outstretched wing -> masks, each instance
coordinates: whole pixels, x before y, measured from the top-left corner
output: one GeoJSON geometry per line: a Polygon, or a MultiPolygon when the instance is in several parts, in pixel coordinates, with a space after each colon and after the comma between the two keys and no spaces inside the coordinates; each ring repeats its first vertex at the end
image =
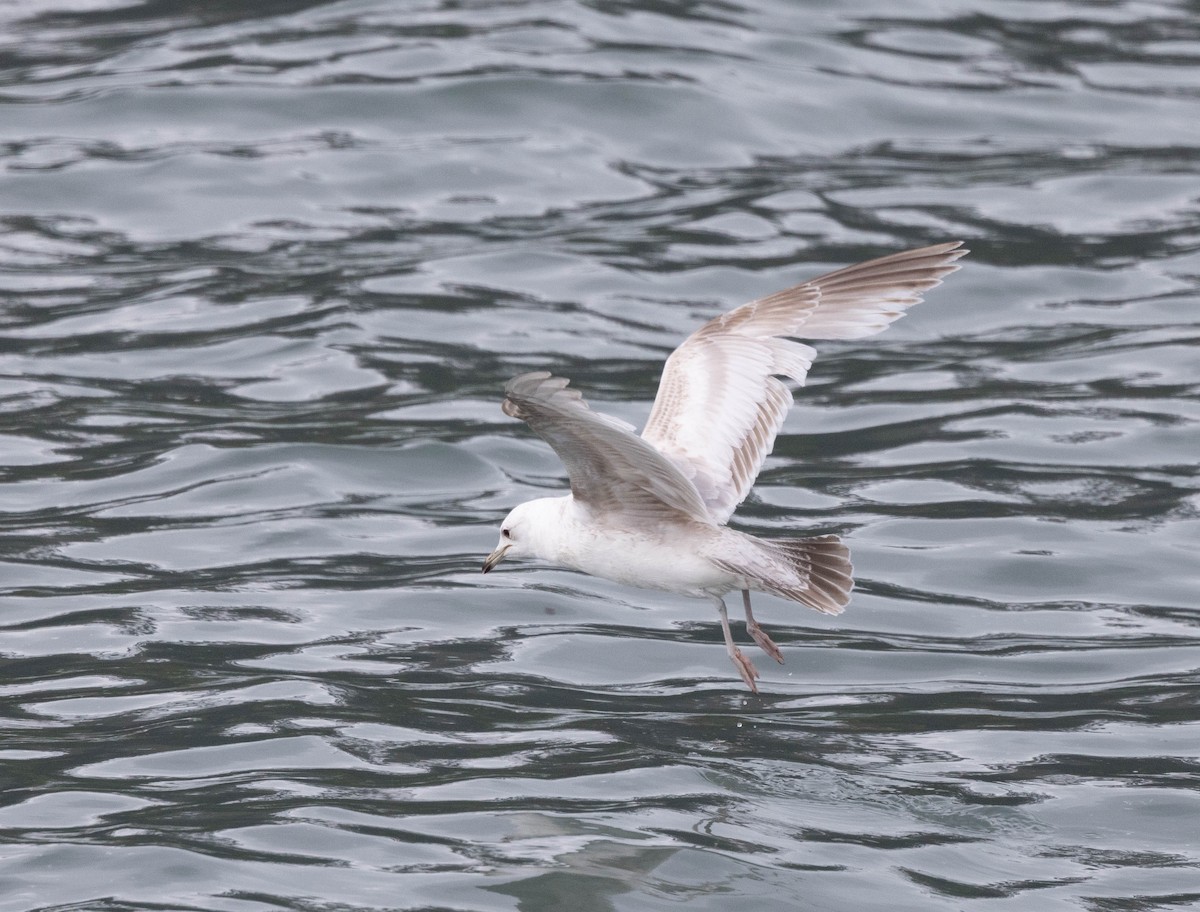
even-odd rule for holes
{"type": "Polygon", "coordinates": [[[567,388],[568,381],[541,370],[517,376],[508,383],[502,409],[507,415],[523,420],[556,451],[567,471],[574,499],[593,511],[636,515],[647,519],[692,520],[709,523],[709,513],[693,484],[671,462],[623,421],[591,410],[578,391],[567,388]]]}
{"type": "Polygon", "coordinates": [[[669,458],[695,485],[715,522],[724,523],[748,494],[791,405],[793,396],[780,376],[802,385],[816,353],[810,346],[789,339],[855,339],[879,333],[921,299],[921,295],[959,267],[953,263],[968,252],[958,241],[898,253],[841,269],[742,306],[707,322],[668,357],[653,408],[641,437],[669,458]]]}

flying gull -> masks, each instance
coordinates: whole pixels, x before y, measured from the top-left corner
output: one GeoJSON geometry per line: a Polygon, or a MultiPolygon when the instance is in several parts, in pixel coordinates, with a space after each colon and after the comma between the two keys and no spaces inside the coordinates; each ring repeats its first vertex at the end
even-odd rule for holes
{"type": "Polygon", "coordinates": [[[817,351],[795,339],[858,339],[879,333],[959,266],[954,263],[968,251],[957,241],[894,254],[841,269],[744,305],[710,320],[683,342],[667,359],[650,416],[640,436],[626,422],[591,410],[569,381],[542,371],[521,374],[506,384],[503,413],[522,420],[554,449],[566,467],[571,493],[529,501],[514,508],[502,523],[500,541],[482,565],[486,574],[506,556],[535,558],[625,584],[710,599],[719,612],[727,653],[751,691],[760,673],[733,641],[723,595],[741,590],[748,634],[771,657],[782,664],[782,652],[754,620],[749,591],[767,592],[831,615],[841,613],[853,587],[849,550],[835,534],[806,538],[762,538],[728,528],[725,524],[751,488],[794,399],[785,379],[802,386],[817,351]]]}

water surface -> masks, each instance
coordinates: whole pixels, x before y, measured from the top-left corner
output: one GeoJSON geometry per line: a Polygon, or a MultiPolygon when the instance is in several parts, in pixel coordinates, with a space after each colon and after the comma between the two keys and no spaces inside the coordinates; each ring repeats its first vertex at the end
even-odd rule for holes
{"type": "Polygon", "coordinates": [[[0,8],[0,588],[0,910],[418,910],[895,909],[1167,910],[1200,903],[1200,685],[1197,343],[1200,339],[1200,20],[1192,3],[839,4],[779,2],[178,3],[46,2],[0,8]],[[847,613],[832,619],[762,595],[757,614],[786,654],[750,696],[728,662],[710,605],[531,565],[478,574],[506,509],[564,485],[551,451],[497,408],[506,379],[534,366],[569,375],[598,409],[641,423],[665,355],[704,319],[751,298],[859,259],[953,238],[969,243],[965,268],[883,337],[826,344],[738,526],[763,535],[842,533],[853,547],[860,586],[847,613]]]}

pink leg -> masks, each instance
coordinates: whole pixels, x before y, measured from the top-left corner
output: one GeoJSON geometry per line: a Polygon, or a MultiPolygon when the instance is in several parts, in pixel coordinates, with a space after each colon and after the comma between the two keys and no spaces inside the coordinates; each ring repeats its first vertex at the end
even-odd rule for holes
{"type": "Polygon", "coordinates": [[[721,598],[714,596],[721,619],[722,626],[727,652],[731,660],[748,686],[755,693],[759,692],[754,680],[759,677],[759,673],[751,662],[733,642],[725,604],[721,598]]]}
{"type": "Polygon", "coordinates": [[[758,646],[772,658],[780,664],[784,663],[783,655],[778,647],[758,624],[752,614],[749,590],[742,590],[746,621],[746,629],[758,646]]]}

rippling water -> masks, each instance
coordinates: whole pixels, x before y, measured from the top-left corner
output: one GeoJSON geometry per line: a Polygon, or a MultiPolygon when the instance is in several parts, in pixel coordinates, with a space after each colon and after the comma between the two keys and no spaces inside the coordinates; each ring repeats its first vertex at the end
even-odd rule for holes
{"type": "Polygon", "coordinates": [[[1200,20],[1194,3],[944,3],[644,2],[214,3],[28,0],[0,6],[0,519],[3,531],[0,625],[0,910],[413,910],[896,909],[1162,910],[1200,903],[1200,666],[1197,355],[1200,339],[1200,20]],[[534,365],[569,375],[598,408],[641,422],[666,352],[711,314],[841,264],[959,237],[974,250],[964,269],[882,338],[819,346],[822,354],[739,523],[749,531],[842,532],[853,546],[860,587],[847,614],[830,619],[763,596],[758,613],[788,658],[767,667],[757,699],[735,677],[710,605],[532,566],[478,574],[507,508],[563,484],[554,454],[497,408],[505,379],[534,365]]]}

